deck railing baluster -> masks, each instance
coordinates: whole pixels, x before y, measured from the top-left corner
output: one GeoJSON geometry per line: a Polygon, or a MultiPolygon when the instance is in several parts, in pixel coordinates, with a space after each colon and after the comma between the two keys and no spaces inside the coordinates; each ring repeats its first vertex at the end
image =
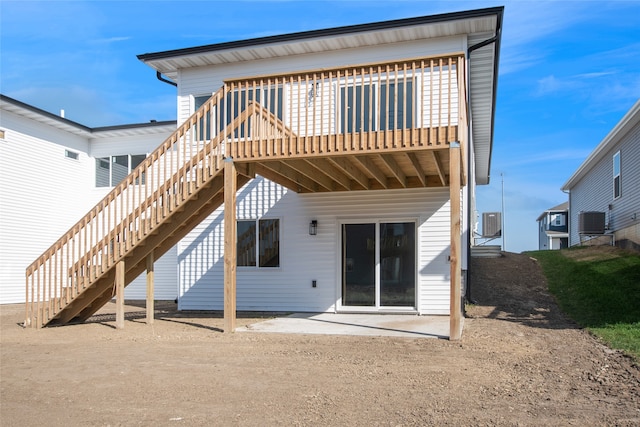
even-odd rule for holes
{"type": "MultiPolygon", "coordinates": [[[[467,119],[465,63],[463,53],[439,57],[413,59],[248,78],[230,79],[206,102],[86,215],[26,269],[25,309],[26,323],[40,327],[81,294],[149,236],[155,235],[154,230],[171,216],[180,211],[183,204],[221,169],[223,156],[232,156],[236,162],[293,157],[306,158],[317,155],[328,157],[373,151],[382,154],[398,150],[406,151],[430,145],[446,144],[459,138],[467,119]]],[[[354,166],[353,172],[359,177],[355,189],[367,185],[354,166]]],[[[341,180],[341,187],[351,188],[348,181],[341,180]]],[[[343,167],[351,167],[346,159],[343,167]]]]}

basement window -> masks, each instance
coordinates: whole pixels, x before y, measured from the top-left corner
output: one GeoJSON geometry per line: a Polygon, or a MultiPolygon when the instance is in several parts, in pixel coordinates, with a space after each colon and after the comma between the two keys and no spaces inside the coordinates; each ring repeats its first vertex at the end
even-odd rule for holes
{"type": "Polygon", "coordinates": [[[261,220],[241,220],[237,221],[237,267],[253,267],[268,268],[279,267],[279,219],[263,219],[261,220]]]}

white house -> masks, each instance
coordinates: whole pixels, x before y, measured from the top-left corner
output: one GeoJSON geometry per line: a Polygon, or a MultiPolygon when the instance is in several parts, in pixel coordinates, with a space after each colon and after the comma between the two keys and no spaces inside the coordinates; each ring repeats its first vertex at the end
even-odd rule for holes
{"type": "MultiPolygon", "coordinates": [[[[155,149],[159,143],[175,130],[176,122],[152,122],[141,124],[90,128],[0,94],[0,184],[4,190],[0,203],[0,304],[25,302],[25,270],[34,260],[55,242],[112,189],[111,182],[119,181],[138,165],[140,161],[155,149]]],[[[156,298],[174,300],[178,293],[176,258],[175,250],[157,263],[156,298]]],[[[138,280],[126,288],[127,299],[145,299],[146,291],[144,280],[138,280]]]]}
{"type": "Polygon", "coordinates": [[[580,166],[562,187],[562,191],[569,192],[569,242],[570,246],[579,245],[595,239],[601,243],[613,242],[619,246],[636,250],[640,249],[640,100],[638,100],[580,166]]]}
{"type": "Polygon", "coordinates": [[[236,310],[441,314],[450,316],[452,340],[461,334],[461,294],[475,212],[475,186],[489,182],[503,7],[499,7],[275,36],[145,54],[137,58],[155,70],[159,79],[177,86],[178,128],[52,247],[27,267],[27,323],[35,326],[86,319],[111,298],[114,287],[118,298],[118,319],[122,319],[123,288],[145,271],[150,284],[159,279],[155,260],[176,251],[179,309],[225,309],[225,330],[234,330],[236,310]]]}
{"type": "Polygon", "coordinates": [[[569,203],[565,202],[561,204],[546,210],[537,218],[538,225],[539,245],[539,250],[554,250],[563,249],[568,247],[568,217],[569,203]]]}

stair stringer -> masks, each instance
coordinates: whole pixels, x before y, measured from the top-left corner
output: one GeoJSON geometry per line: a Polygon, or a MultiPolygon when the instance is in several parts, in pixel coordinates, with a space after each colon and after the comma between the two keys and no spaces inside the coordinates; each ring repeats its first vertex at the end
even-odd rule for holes
{"type": "MultiPolygon", "coordinates": [[[[146,258],[153,250],[154,258],[158,259],[190,232],[196,226],[223,204],[224,198],[223,174],[221,172],[212,180],[210,185],[204,186],[197,192],[192,199],[184,204],[182,209],[173,213],[158,227],[133,248],[124,258],[125,266],[125,287],[146,270],[146,258]]],[[[75,321],[81,322],[85,321],[114,297],[115,264],[58,313],[55,317],[45,324],[63,324],[75,321]]],[[[244,185],[252,178],[238,174],[238,188],[244,185]]]]}

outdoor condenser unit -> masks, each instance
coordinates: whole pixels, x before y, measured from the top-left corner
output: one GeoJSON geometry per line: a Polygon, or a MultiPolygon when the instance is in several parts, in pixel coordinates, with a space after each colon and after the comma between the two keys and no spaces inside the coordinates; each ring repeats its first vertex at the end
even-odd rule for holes
{"type": "Polygon", "coordinates": [[[501,237],[501,212],[487,212],[483,213],[482,220],[482,237],[488,238],[495,237],[501,237]]]}
{"type": "Polygon", "coordinates": [[[605,212],[589,211],[586,212],[580,212],[579,215],[578,222],[579,234],[586,235],[598,235],[605,234],[605,212]]]}

